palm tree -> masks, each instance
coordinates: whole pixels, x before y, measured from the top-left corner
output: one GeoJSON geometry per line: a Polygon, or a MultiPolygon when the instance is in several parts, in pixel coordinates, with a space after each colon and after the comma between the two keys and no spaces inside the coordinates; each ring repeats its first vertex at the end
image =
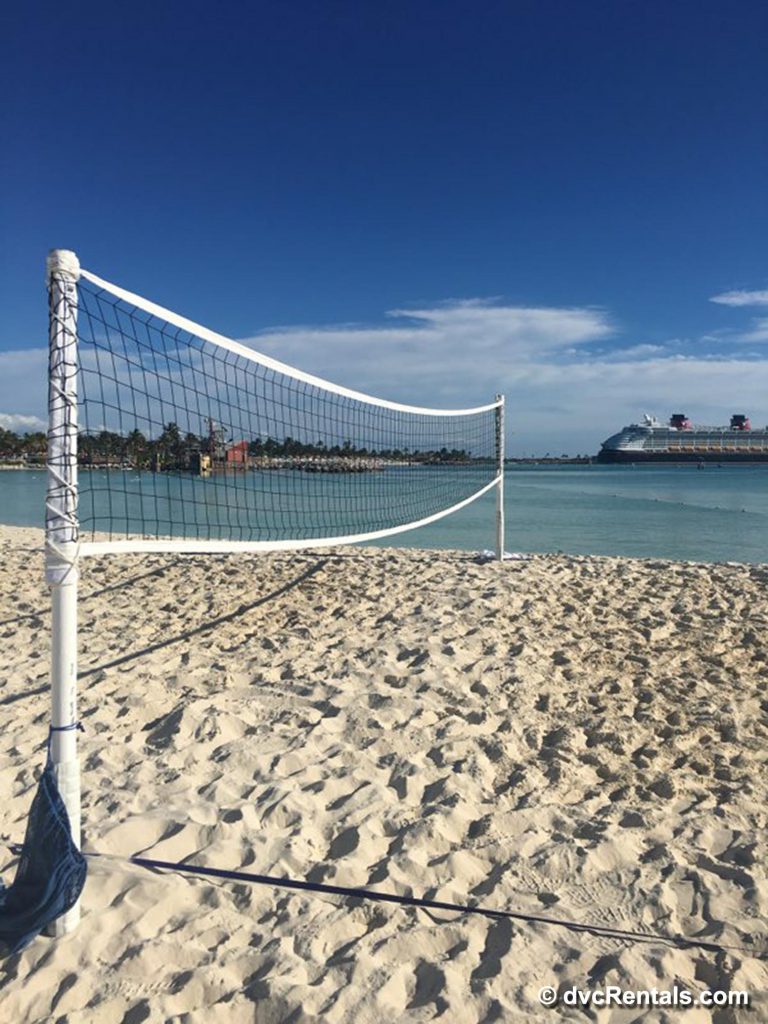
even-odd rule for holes
{"type": "Polygon", "coordinates": [[[127,434],[126,443],[126,455],[133,466],[139,468],[146,464],[149,460],[149,456],[147,439],[140,430],[134,429],[127,434]]]}

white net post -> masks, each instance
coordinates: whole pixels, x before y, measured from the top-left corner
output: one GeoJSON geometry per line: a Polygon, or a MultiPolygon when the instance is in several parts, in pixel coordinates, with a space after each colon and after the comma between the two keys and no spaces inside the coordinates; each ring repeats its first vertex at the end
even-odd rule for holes
{"type": "MultiPolygon", "coordinates": [[[[59,790],[68,813],[73,841],[80,847],[80,776],[77,752],[77,594],[78,572],[77,467],[77,324],[79,263],[75,254],[66,250],[51,250],[47,260],[50,320],[49,345],[49,417],[47,441],[46,554],[46,579],[51,588],[52,604],[52,635],[51,668],[52,710],[50,753],[59,790]]],[[[80,919],[79,902],[50,926],[49,934],[62,935],[73,930],[80,919]]]]}
{"type": "Polygon", "coordinates": [[[495,400],[499,403],[496,410],[496,450],[498,478],[496,512],[496,548],[498,560],[503,560],[505,543],[504,490],[505,446],[504,396],[498,393],[495,400]]]}

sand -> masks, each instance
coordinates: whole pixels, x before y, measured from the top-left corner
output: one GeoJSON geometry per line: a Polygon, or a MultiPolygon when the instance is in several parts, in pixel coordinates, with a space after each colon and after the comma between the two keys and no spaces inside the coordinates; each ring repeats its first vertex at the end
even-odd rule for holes
{"type": "MultiPolygon", "coordinates": [[[[19,1022],[327,1022],[658,1021],[768,1021],[768,888],[765,866],[768,639],[768,568],[557,555],[479,566],[468,553],[351,549],[253,558],[138,556],[94,559],[84,562],[79,605],[84,849],[114,856],[90,859],[80,928],[63,939],[41,937],[20,954],[0,960],[0,1020],[19,1022]],[[116,859],[142,853],[155,858],[411,894],[639,931],[691,936],[731,948],[718,952],[575,933],[558,926],[421,910],[152,871],[116,859]],[[752,1010],[543,1009],[538,989],[553,986],[748,990],[752,1010]]],[[[13,860],[6,845],[19,841],[45,751],[49,616],[38,531],[0,528],[0,820],[3,878],[10,882],[13,860]]]]}

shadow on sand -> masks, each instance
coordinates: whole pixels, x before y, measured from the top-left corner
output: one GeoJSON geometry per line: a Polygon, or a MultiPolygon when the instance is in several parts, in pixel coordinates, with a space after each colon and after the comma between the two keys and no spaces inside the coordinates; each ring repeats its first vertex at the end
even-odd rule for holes
{"type": "MultiPolygon", "coordinates": [[[[329,559],[322,559],[293,579],[266,595],[246,604],[242,604],[232,611],[228,613],[207,621],[202,625],[170,637],[141,649],[127,653],[102,664],[88,667],[78,673],[79,680],[95,675],[100,672],[120,666],[189,639],[211,632],[226,623],[231,622],[255,609],[279,598],[302,584],[324,568],[329,559]]],[[[42,686],[6,696],[0,699],[0,706],[9,705],[30,697],[46,693],[49,689],[49,683],[42,686]]],[[[166,571],[166,569],[159,569],[133,578],[127,581],[90,593],[87,598],[92,598],[101,594],[166,571]]]]}

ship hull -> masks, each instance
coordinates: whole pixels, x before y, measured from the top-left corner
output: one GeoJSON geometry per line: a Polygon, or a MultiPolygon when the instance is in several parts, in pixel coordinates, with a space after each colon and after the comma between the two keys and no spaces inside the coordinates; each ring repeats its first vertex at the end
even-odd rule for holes
{"type": "Polygon", "coordinates": [[[764,452],[733,452],[721,451],[683,452],[659,451],[647,452],[640,450],[602,449],[597,456],[597,461],[601,463],[674,463],[678,464],[689,463],[749,464],[768,463],[768,449],[764,452]]]}

